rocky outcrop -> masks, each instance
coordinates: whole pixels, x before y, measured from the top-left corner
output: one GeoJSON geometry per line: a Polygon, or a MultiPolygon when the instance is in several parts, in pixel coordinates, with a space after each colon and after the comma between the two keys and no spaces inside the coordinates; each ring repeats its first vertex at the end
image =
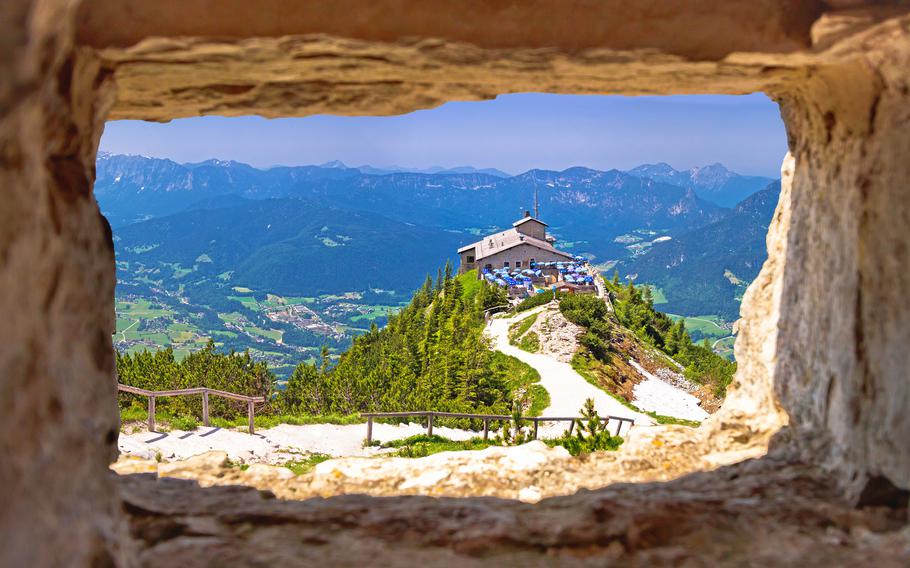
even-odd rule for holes
{"type": "Polygon", "coordinates": [[[195,482],[144,475],[123,476],[117,481],[126,506],[130,529],[141,549],[138,559],[145,566],[277,565],[488,566],[601,566],[608,565],[687,566],[748,565],[822,567],[848,565],[904,567],[910,559],[910,530],[904,526],[906,512],[883,508],[851,509],[817,469],[765,458],[744,463],[720,472],[694,474],[670,483],[620,484],[596,491],[542,500],[535,504],[485,497],[464,498],[396,497],[378,499],[357,495],[302,501],[276,500],[271,492],[233,486],[199,488],[195,482]]]}
{"type": "Polygon", "coordinates": [[[76,49],[73,42],[75,2],[32,2],[14,1],[0,7],[0,246],[0,311],[5,319],[0,329],[0,566],[103,565],[125,562],[126,531],[119,518],[120,502],[107,477],[107,464],[116,458],[118,420],[111,334],[114,328],[114,258],[111,232],[92,195],[95,153],[111,97],[107,76],[91,53],[76,49]]]}
{"type": "Polygon", "coordinates": [[[112,348],[114,271],[110,232],[91,195],[94,156],[104,120],[111,118],[162,120],[200,114],[288,116],[315,114],[396,114],[455,100],[477,100],[515,91],[640,94],[767,92],[781,104],[792,159],[769,241],[769,260],[745,299],[736,350],[741,366],[725,407],[689,443],[694,454],[763,447],[778,426],[787,425],[772,441],[772,457],[728,473],[700,474],[664,486],[623,486],[530,507],[531,520],[516,522],[518,505],[486,500],[480,505],[418,500],[298,504],[305,513],[282,513],[284,505],[241,498],[218,511],[203,511],[232,493],[187,490],[185,485],[126,483],[133,533],[146,549],[143,562],[203,564],[215,557],[243,562],[324,557],[326,547],[347,564],[366,558],[401,562],[393,549],[407,543],[410,562],[441,563],[472,549],[538,563],[542,552],[580,556],[594,551],[641,563],[687,559],[694,549],[710,560],[799,564],[895,561],[902,552],[895,539],[851,531],[852,514],[827,504],[835,485],[855,503],[901,503],[910,487],[910,382],[910,304],[906,303],[910,258],[910,115],[910,19],[906,3],[853,0],[679,0],[672,3],[493,1],[469,8],[441,0],[347,0],[331,3],[164,0],[11,0],[0,7],[0,181],[5,193],[0,215],[0,311],[0,481],[5,497],[0,513],[0,565],[129,564],[131,541],[122,529],[116,483],[103,475],[117,438],[112,348]],[[824,482],[797,465],[775,470],[796,460],[825,470],[824,482]],[[727,521],[724,534],[700,529],[719,517],[727,521]],[[822,526],[847,547],[834,548],[822,538],[822,526]],[[292,541],[293,550],[273,545],[292,541]]]}
{"type": "Polygon", "coordinates": [[[578,347],[578,337],[584,332],[583,328],[568,321],[556,306],[542,311],[527,333],[536,332],[540,342],[539,353],[549,356],[561,362],[570,362],[578,347]]]}

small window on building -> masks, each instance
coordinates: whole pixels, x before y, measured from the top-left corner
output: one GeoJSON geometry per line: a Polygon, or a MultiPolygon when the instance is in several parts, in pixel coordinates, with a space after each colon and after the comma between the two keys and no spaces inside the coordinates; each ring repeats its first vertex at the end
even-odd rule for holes
{"type": "Polygon", "coordinates": [[[493,268],[492,264],[486,264],[484,268],[488,270],[492,270],[493,268]]]}
{"type": "Polygon", "coordinates": [[[516,261],[516,268],[521,268],[522,264],[522,262],[520,261],[516,261]]]}
{"type": "Polygon", "coordinates": [[[468,256],[467,257],[467,262],[470,263],[474,263],[475,261],[475,257],[470,255],[468,256]]]}
{"type": "Polygon", "coordinates": [[[510,266],[510,262],[508,261],[503,262],[503,268],[509,268],[510,266]]]}
{"type": "Polygon", "coordinates": [[[531,258],[530,261],[530,263],[532,266],[536,264],[536,262],[535,258],[531,258]]]}

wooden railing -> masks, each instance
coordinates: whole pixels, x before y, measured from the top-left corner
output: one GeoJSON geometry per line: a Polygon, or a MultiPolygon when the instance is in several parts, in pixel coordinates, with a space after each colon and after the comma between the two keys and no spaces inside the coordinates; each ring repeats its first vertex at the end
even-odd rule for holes
{"type": "MultiPolygon", "coordinates": [[[[479,419],[483,421],[483,440],[489,440],[489,425],[490,421],[512,422],[514,417],[505,415],[496,415],[438,412],[431,411],[417,411],[413,412],[395,412],[361,413],[361,417],[367,418],[367,443],[372,442],[373,418],[391,418],[422,417],[426,418],[428,436],[433,436],[433,426],[435,417],[479,419]]],[[[538,439],[539,422],[557,422],[566,421],[571,422],[565,434],[570,435],[577,421],[587,421],[585,417],[526,417],[522,416],[521,422],[533,422],[533,438],[538,439]]],[[[618,422],[615,435],[619,436],[623,423],[630,422],[630,429],[634,424],[634,419],[615,416],[600,417],[599,421],[609,423],[612,419],[618,422]]]]}
{"type": "Polygon", "coordinates": [[[194,395],[202,394],[202,402],[203,422],[204,426],[210,426],[209,413],[209,394],[225,398],[247,402],[248,420],[248,429],[250,434],[254,434],[254,403],[265,403],[265,397],[255,397],[202,387],[175,390],[159,391],[152,391],[118,383],[118,391],[148,397],[148,429],[153,432],[155,428],[155,402],[158,397],[194,395]]]}

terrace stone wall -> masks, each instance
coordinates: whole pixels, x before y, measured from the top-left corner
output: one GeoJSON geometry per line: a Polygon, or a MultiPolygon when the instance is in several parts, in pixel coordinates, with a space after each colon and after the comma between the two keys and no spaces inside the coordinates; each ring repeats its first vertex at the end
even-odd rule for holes
{"type": "Polygon", "coordinates": [[[136,559],[123,519],[117,485],[105,472],[116,451],[117,419],[112,345],[114,269],[110,229],[92,197],[95,155],[105,119],[165,120],[198,114],[288,116],[317,114],[382,115],[433,107],[449,100],[480,100],[511,92],[614,94],[743,93],[765,91],[780,103],[789,142],[781,200],[769,237],[769,259],[744,300],[736,348],[740,369],[725,405],[695,438],[705,452],[771,443],[771,453],[820,467],[853,503],[887,502],[900,490],[910,490],[910,306],[906,298],[910,276],[910,10],[904,2],[753,0],[671,0],[656,2],[531,0],[454,3],[441,0],[340,0],[333,3],[224,0],[11,0],[0,5],[0,308],[5,317],[0,339],[0,565],[129,565],[136,559]]]}

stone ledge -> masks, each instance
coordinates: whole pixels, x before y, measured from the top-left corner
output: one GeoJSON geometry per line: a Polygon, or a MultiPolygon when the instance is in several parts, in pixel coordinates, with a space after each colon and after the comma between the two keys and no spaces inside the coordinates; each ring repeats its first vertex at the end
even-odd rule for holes
{"type": "Polygon", "coordinates": [[[906,528],[907,509],[882,507],[858,510],[848,507],[820,472],[808,466],[765,458],[665,483],[625,484],[544,500],[535,505],[494,498],[371,497],[356,495],[298,501],[277,500],[270,492],[235,486],[201,488],[191,480],[159,479],[144,473],[117,477],[132,531],[141,548],[144,566],[206,566],[215,563],[266,564],[282,562],[348,566],[366,562],[374,565],[475,566],[529,565],[568,566],[601,566],[608,562],[636,565],[788,565],[815,566],[850,565],[905,566],[910,560],[910,528],[906,528]]]}

